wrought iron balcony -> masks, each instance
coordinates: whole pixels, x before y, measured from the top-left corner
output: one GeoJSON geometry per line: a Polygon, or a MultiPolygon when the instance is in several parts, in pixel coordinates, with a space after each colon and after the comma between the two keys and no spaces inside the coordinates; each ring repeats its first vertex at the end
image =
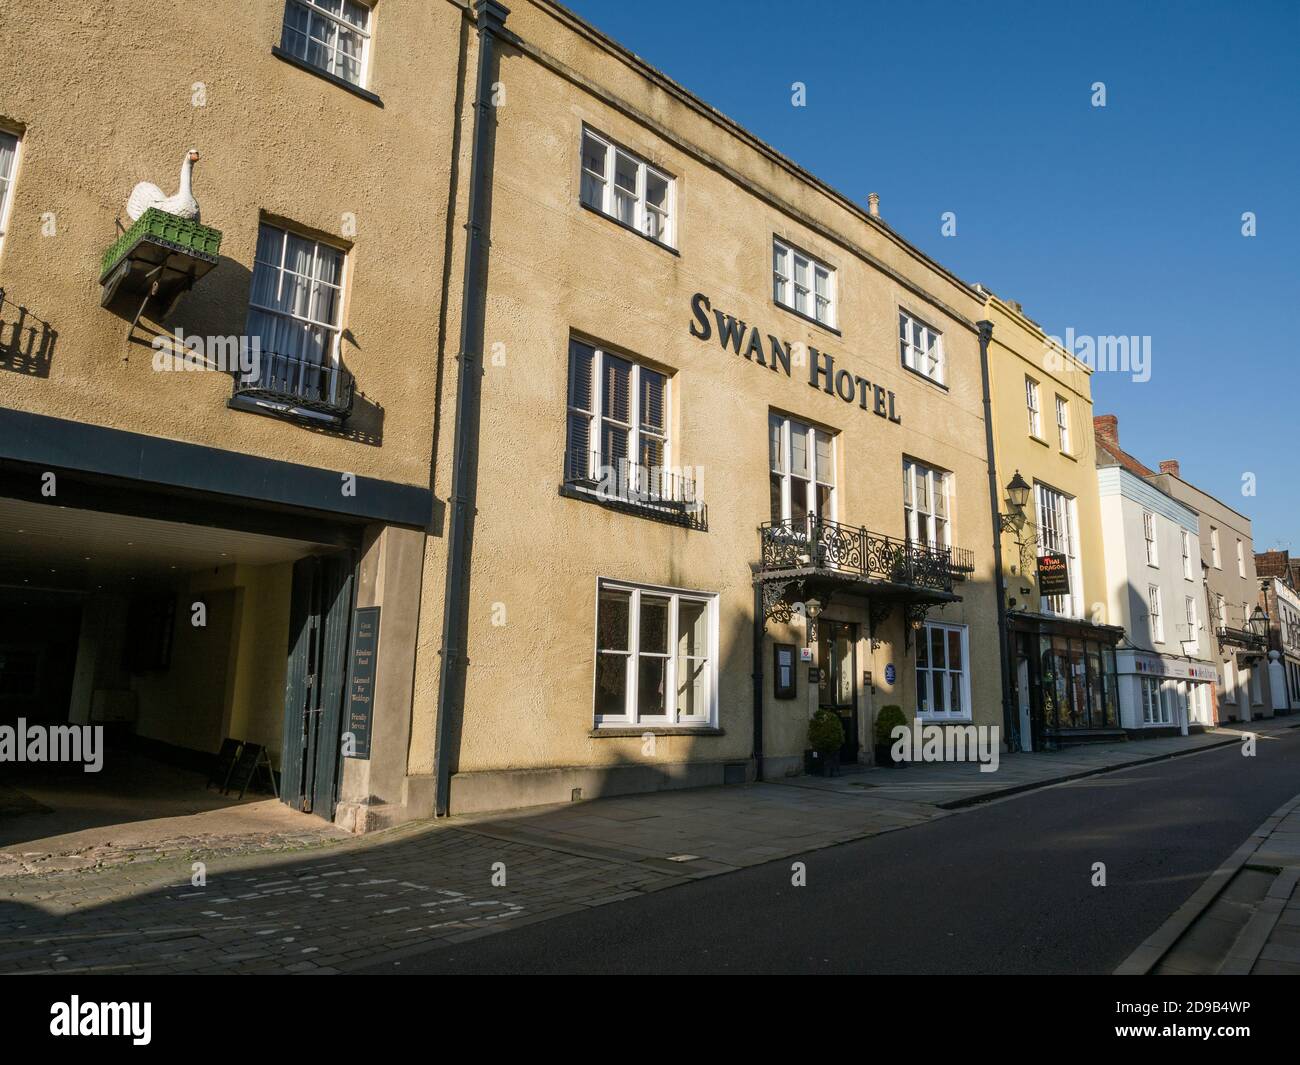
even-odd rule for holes
{"type": "Polygon", "coordinates": [[[961,552],[959,558],[950,547],[900,540],[822,518],[809,518],[805,526],[765,521],[759,528],[761,553],[760,576],[785,573],[828,572],[878,583],[951,593],[958,573],[974,570],[970,552],[961,552]]]}
{"type": "Polygon", "coordinates": [[[659,467],[647,467],[622,457],[609,462],[598,454],[570,454],[566,456],[565,468],[568,474],[561,490],[564,495],[587,498],[617,510],[701,531],[707,530],[707,505],[699,498],[697,481],[687,475],[659,467]]]}
{"type": "Polygon", "coordinates": [[[1234,628],[1224,625],[1219,625],[1216,631],[1220,644],[1239,647],[1248,651],[1262,654],[1267,651],[1267,637],[1255,634],[1249,630],[1234,628]]]}
{"type": "Polygon", "coordinates": [[[331,363],[318,363],[274,352],[261,352],[259,365],[255,374],[235,378],[234,395],[327,415],[342,421],[351,413],[354,397],[354,378],[342,365],[331,363]]]}

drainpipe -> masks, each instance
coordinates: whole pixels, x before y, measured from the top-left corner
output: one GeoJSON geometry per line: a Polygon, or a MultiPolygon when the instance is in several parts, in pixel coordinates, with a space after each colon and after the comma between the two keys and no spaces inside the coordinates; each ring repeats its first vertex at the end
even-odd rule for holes
{"type": "Polygon", "coordinates": [[[765,620],[763,605],[763,591],[761,585],[755,585],[753,639],[753,669],[752,674],[753,696],[753,758],[755,763],[756,781],[763,781],[763,719],[764,697],[763,646],[765,620]]]}
{"type": "Polygon", "coordinates": [[[477,79],[461,311],[459,362],[455,411],[448,542],[435,757],[435,812],[439,817],[448,814],[452,760],[449,749],[453,717],[463,721],[468,618],[468,575],[471,545],[471,527],[476,489],[476,435],[479,416],[481,361],[484,328],[488,217],[486,207],[495,121],[491,100],[494,44],[510,11],[496,0],[476,0],[475,12],[478,35],[477,79]]]}
{"type": "Polygon", "coordinates": [[[1002,531],[998,500],[1000,492],[995,459],[988,348],[994,325],[990,320],[977,321],[982,379],[983,401],[993,541],[995,589],[997,601],[997,616],[1001,669],[1003,724],[1008,753],[1021,749],[1018,733],[1018,720],[1011,705],[1010,642],[1007,616],[1005,579],[1003,569],[1001,541],[1002,531]]]}

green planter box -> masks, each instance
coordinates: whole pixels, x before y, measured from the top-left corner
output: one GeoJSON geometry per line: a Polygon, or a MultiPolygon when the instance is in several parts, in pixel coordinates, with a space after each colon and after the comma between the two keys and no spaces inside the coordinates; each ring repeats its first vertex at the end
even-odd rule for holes
{"type": "Polygon", "coordinates": [[[215,262],[219,252],[222,235],[220,231],[167,213],[151,207],[124,233],[105,252],[101,262],[101,281],[143,240],[182,250],[187,250],[215,262]]]}

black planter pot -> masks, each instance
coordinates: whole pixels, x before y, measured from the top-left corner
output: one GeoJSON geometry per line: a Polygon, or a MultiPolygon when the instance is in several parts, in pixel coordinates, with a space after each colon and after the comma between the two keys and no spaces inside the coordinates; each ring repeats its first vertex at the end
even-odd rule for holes
{"type": "Polygon", "coordinates": [[[896,762],[891,755],[891,744],[876,744],[874,748],[874,758],[877,766],[888,768],[901,768],[905,767],[907,763],[900,760],[896,762]]]}
{"type": "Polygon", "coordinates": [[[807,749],[805,753],[805,770],[808,775],[813,775],[827,777],[838,775],[840,768],[840,757],[839,752],[825,753],[807,749]]]}

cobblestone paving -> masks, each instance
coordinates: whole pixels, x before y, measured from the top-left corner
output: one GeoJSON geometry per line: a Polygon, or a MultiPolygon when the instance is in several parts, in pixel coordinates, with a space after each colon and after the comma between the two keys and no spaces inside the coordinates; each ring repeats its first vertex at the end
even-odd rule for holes
{"type": "Polygon", "coordinates": [[[359,962],[424,949],[439,941],[457,941],[683,882],[686,877],[631,861],[599,860],[483,836],[471,831],[425,825],[321,848],[307,855],[218,856],[207,864],[207,885],[193,887],[189,862],[168,859],[142,865],[11,880],[0,888],[0,972],[153,973],[329,973],[359,962]]]}

